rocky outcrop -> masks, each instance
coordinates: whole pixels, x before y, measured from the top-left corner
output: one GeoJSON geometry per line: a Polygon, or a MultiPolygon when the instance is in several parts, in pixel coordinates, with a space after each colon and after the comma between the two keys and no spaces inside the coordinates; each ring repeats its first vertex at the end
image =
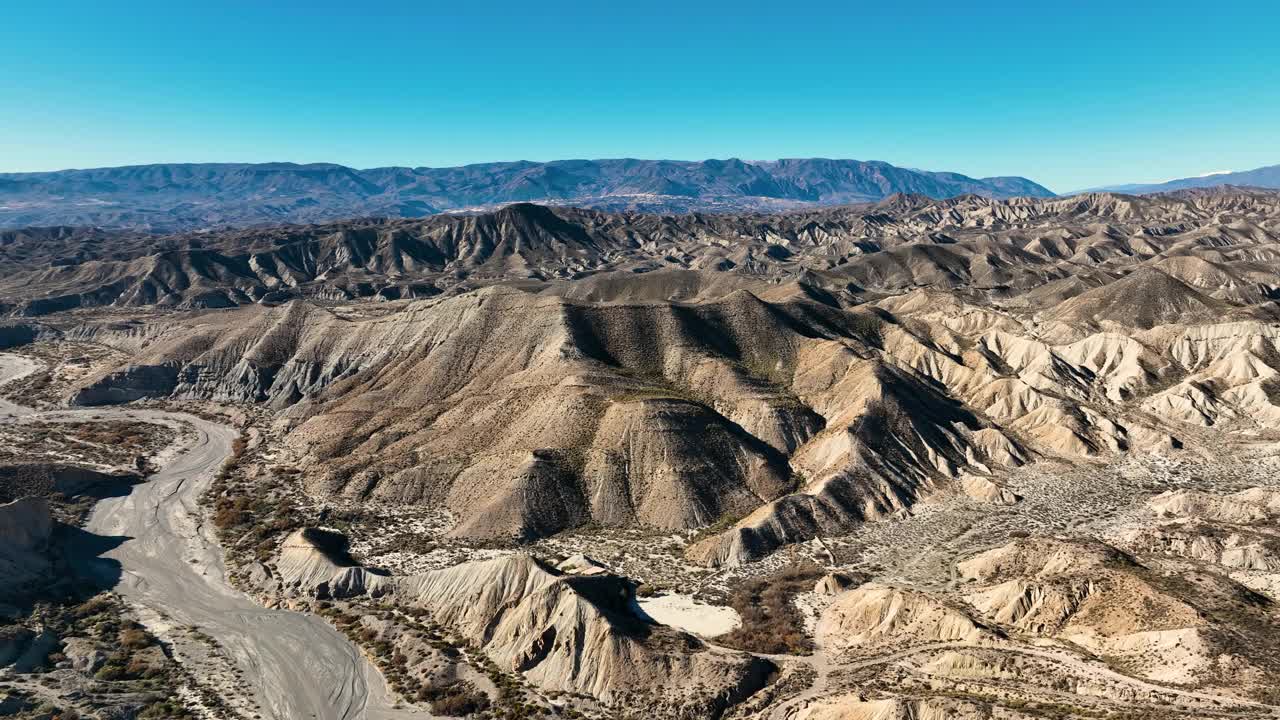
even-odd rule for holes
{"type": "Polygon", "coordinates": [[[78,406],[89,406],[125,403],[141,399],[166,397],[175,391],[178,381],[178,369],[172,366],[162,365],[151,366],[135,365],[109,375],[75,392],[70,399],[70,404],[78,406]]]}
{"type": "Polygon", "coordinates": [[[523,554],[467,563],[421,575],[395,576],[373,573],[346,558],[341,535],[308,528],[296,531],[284,542],[272,574],[264,569],[257,574],[262,589],[326,598],[381,597],[428,611],[433,619],[476,645],[504,670],[519,673],[542,690],[586,694],[611,703],[636,692],[652,697],[676,717],[714,717],[764,686],[773,668],[769,662],[742,653],[710,648],[693,636],[652,622],[635,611],[634,585],[584,558],[569,564],[573,572],[562,572],[523,554]],[[663,679],[675,676],[689,680],[672,686],[663,679]]]}
{"type": "Polygon", "coordinates": [[[0,628],[0,668],[10,666],[23,655],[36,636],[34,632],[27,628],[19,625],[6,625],[0,628]]]}
{"type": "Polygon", "coordinates": [[[29,673],[45,665],[50,654],[59,647],[60,642],[56,633],[48,628],[33,633],[18,656],[14,659],[12,665],[15,673],[29,673]]]}
{"type": "Polygon", "coordinates": [[[1158,517],[1176,517],[1203,520],[1229,524],[1248,525],[1265,522],[1280,516],[1280,490],[1258,487],[1228,495],[1190,490],[1169,491],[1149,500],[1148,506],[1158,517]]]}
{"type": "Polygon", "coordinates": [[[86,675],[92,675],[106,662],[107,654],[99,644],[90,638],[82,637],[71,637],[63,641],[62,652],[74,670],[86,675]]]}
{"type": "MultiPolygon", "coordinates": [[[[1127,660],[1145,677],[1170,683],[1195,684],[1211,674],[1224,649],[1210,618],[1218,614],[1202,610],[1203,605],[1215,606],[1223,600],[1249,606],[1248,591],[1222,577],[1198,576],[1194,586],[1168,582],[1119,550],[1103,543],[1034,538],[1015,541],[959,563],[960,574],[977,582],[978,587],[965,593],[966,600],[992,623],[1023,633],[1067,640],[1098,654],[1127,660]]],[[[1266,608],[1255,604],[1247,613],[1266,614],[1266,608]]]]}
{"type": "Polygon", "coordinates": [[[634,590],[630,583],[613,575],[577,576],[561,574],[524,555],[463,565],[404,580],[397,592],[398,599],[430,609],[434,616],[477,642],[500,665],[522,673],[539,687],[566,692],[583,692],[611,701],[630,691],[640,692],[664,686],[662,678],[681,677],[691,680],[678,686],[665,685],[666,701],[677,707],[699,707],[713,716],[763,686],[771,664],[743,653],[725,652],[707,647],[694,637],[662,626],[649,625],[633,612],[634,590]]]}
{"type": "Polygon", "coordinates": [[[1280,491],[1270,488],[1257,487],[1230,494],[1188,490],[1167,491],[1150,499],[1146,505],[1154,516],[1151,520],[1125,529],[1119,536],[1120,543],[1136,552],[1176,557],[1219,566],[1241,578],[1257,576],[1261,582],[1254,584],[1273,595],[1271,576],[1280,577],[1280,535],[1274,529],[1275,519],[1280,516],[1280,491]]]}
{"type": "Polygon", "coordinates": [[[877,583],[868,583],[839,595],[822,612],[815,630],[815,641],[825,648],[834,651],[868,647],[895,647],[941,642],[974,643],[995,641],[998,635],[973,619],[961,608],[951,606],[926,593],[877,583]]]}
{"type": "Polygon", "coordinates": [[[345,538],[339,534],[315,528],[304,528],[292,532],[283,542],[275,565],[276,571],[274,578],[259,577],[259,584],[268,590],[287,593],[298,593],[319,599],[342,599],[366,595],[376,597],[382,594],[392,581],[388,575],[358,565],[347,555],[345,538]]]}
{"type": "Polygon", "coordinates": [[[863,582],[863,578],[854,577],[844,573],[827,573],[816,582],[812,592],[818,595],[835,596],[863,582]]]}

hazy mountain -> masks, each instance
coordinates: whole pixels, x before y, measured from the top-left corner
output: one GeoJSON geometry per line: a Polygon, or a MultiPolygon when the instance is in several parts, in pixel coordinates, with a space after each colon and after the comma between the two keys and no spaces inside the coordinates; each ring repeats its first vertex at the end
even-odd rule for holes
{"type": "Polygon", "coordinates": [[[1094,189],[1089,191],[1110,191],[1140,194],[1146,194],[1186,189],[1227,186],[1252,187],[1275,189],[1280,187],[1280,165],[1273,165],[1246,171],[1213,173],[1200,176],[1171,180],[1163,183],[1145,184],[1130,184],[1110,186],[1094,189]]]}
{"type": "Polygon", "coordinates": [[[38,173],[0,174],[0,226],[84,225],[175,230],[288,222],[312,222],[359,216],[418,217],[449,211],[486,208],[521,201],[579,205],[601,209],[661,212],[771,210],[880,200],[895,193],[913,193],[941,199],[968,194],[994,198],[1053,196],[1048,189],[1022,177],[972,178],[955,173],[909,170],[881,162],[816,159],[789,159],[767,162],[746,162],[736,159],[693,162],[617,159],[495,163],[448,168],[389,167],[360,170],[332,164],[167,164],[38,173]]]}

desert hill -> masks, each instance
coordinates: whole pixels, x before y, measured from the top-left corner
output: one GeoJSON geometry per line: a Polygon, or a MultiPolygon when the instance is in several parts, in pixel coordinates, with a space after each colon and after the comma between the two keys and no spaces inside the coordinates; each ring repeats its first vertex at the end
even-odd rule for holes
{"type": "MultiPolygon", "coordinates": [[[[323,616],[376,659],[398,696],[435,708],[572,707],[594,718],[636,707],[656,718],[1015,718],[1093,716],[1265,717],[1275,703],[1275,598],[1280,596],[1273,447],[1280,439],[1280,324],[1276,324],[1278,196],[1258,191],[1195,192],[1148,197],[1102,194],[1055,199],[895,196],[878,203],[773,215],[651,215],[519,204],[472,215],[162,235],[69,228],[24,229],[5,234],[0,343],[36,368],[12,397],[92,418],[104,404],[136,403],[217,413],[243,430],[239,459],[219,472],[206,500],[235,581],[266,603],[323,616]]],[[[38,574],[40,537],[27,533],[4,559],[17,577],[38,574]]]]}
{"type": "Polygon", "coordinates": [[[261,585],[299,596],[349,600],[369,595],[429,613],[434,622],[449,628],[476,645],[499,666],[519,672],[536,686],[555,692],[581,694],[608,702],[620,702],[635,694],[647,697],[671,717],[715,717],[764,685],[774,668],[767,660],[710,646],[697,638],[648,621],[636,611],[634,586],[627,579],[606,574],[584,576],[560,571],[526,555],[511,555],[414,575],[376,574],[334,551],[335,537],[311,527],[290,534],[274,563],[274,571],[259,565],[261,585]],[[664,682],[674,673],[688,681],[673,685],[664,682]]]}
{"type": "Polygon", "coordinates": [[[130,286],[115,303],[134,306],[193,292],[190,273],[199,269],[200,289],[247,307],[166,315],[146,324],[84,323],[55,313],[40,332],[102,342],[134,355],[131,363],[81,386],[72,402],[90,404],[163,397],[259,403],[279,411],[290,443],[308,464],[307,488],[312,494],[376,503],[412,503],[449,509],[454,537],[535,539],[591,523],[685,531],[736,520],[728,530],[691,547],[690,557],[715,566],[759,559],[783,544],[834,533],[908,509],[923,498],[952,491],[997,503],[1017,499],[999,481],[1003,472],[1043,457],[1080,461],[1179,446],[1199,427],[1252,433],[1280,431],[1280,412],[1269,401],[1280,362],[1270,289],[1280,287],[1258,259],[1275,249],[1276,197],[1253,193],[1242,198],[1094,196],[1045,200],[895,198],[872,208],[755,217],[622,215],[521,205],[477,216],[210,235],[202,248],[16,272],[5,282],[78,283],[108,267],[130,286]],[[331,278],[357,269],[367,277],[421,277],[424,299],[350,305],[331,278]],[[151,271],[136,282],[125,269],[142,263],[151,271]],[[159,273],[180,257],[185,275],[159,273]],[[228,256],[213,247],[264,250],[228,256]]]}
{"type": "Polygon", "coordinates": [[[4,232],[0,253],[10,269],[0,281],[0,302],[9,313],[31,316],[102,305],[215,308],[302,298],[326,302],[366,299],[392,300],[461,292],[500,282],[572,282],[611,274],[632,275],[663,271],[698,271],[774,281],[791,279],[855,301],[867,293],[898,293],[918,287],[969,290],[1004,302],[1062,300],[1147,265],[1238,305],[1266,302],[1277,285],[1268,264],[1276,259],[1274,193],[1190,193],[1144,198],[1116,195],[1000,200],[966,196],[939,201],[920,196],[895,196],[876,204],[772,215],[652,215],[516,204],[488,213],[409,220],[364,220],[318,225],[164,235],[69,228],[42,228],[4,232]]]}

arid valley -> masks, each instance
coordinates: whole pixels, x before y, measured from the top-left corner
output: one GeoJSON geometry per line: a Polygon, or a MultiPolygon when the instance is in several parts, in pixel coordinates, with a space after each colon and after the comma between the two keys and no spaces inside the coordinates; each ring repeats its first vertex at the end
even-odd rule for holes
{"type": "Polygon", "coordinates": [[[226,227],[218,229],[43,226],[0,230],[0,571],[0,714],[46,718],[714,718],[902,720],[1062,718],[1267,718],[1280,714],[1280,191],[1227,185],[1138,195],[1108,192],[1049,197],[891,193],[879,200],[707,213],[509,203],[449,214],[226,227]]]}

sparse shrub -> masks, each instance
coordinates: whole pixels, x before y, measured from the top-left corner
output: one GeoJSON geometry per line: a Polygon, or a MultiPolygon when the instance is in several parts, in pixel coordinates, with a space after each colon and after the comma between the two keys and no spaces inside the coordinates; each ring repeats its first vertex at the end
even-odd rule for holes
{"type": "Polygon", "coordinates": [[[851,313],[851,323],[853,332],[862,338],[866,342],[873,345],[880,345],[882,341],[882,336],[884,321],[880,316],[869,311],[851,313]]]}
{"type": "Polygon", "coordinates": [[[125,669],[126,674],[130,677],[138,677],[149,676],[153,674],[151,665],[142,657],[136,656],[131,658],[125,669]]]}
{"type": "Polygon", "coordinates": [[[431,701],[431,710],[433,714],[458,717],[463,716],[470,716],[488,709],[490,704],[487,696],[468,685],[454,685],[444,694],[431,701]]]}
{"type": "Polygon", "coordinates": [[[114,663],[110,663],[102,666],[94,675],[94,678],[101,681],[117,681],[126,679],[128,674],[126,668],[122,665],[114,663]]]}
{"type": "Polygon", "coordinates": [[[702,528],[699,528],[690,540],[691,544],[720,534],[730,529],[741,520],[743,516],[739,514],[729,513],[725,513],[714,522],[702,528]]]}
{"type": "Polygon", "coordinates": [[[730,604],[741,616],[742,626],[717,639],[721,644],[753,652],[773,654],[785,653],[806,654],[812,651],[812,643],[804,633],[802,620],[791,602],[793,595],[811,590],[812,584],[825,572],[819,567],[809,562],[789,564],[772,575],[743,583],[730,597],[730,604]]]}
{"type": "Polygon", "coordinates": [[[190,712],[183,706],[175,702],[166,700],[157,702],[149,706],[141,713],[137,717],[141,720],[169,720],[177,718],[186,718],[191,717],[190,712]]]}
{"type": "Polygon", "coordinates": [[[133,650],[138,650],[148,647],[151,643],[145,631],[141,627],[134,626],[123,629],[120,634],[120,642],[123,647],[133,650]]]}

